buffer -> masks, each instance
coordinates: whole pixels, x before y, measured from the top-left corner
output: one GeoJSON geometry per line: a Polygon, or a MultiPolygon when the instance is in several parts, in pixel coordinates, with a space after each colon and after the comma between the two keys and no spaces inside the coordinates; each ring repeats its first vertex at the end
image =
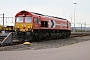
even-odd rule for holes
{"type": "Polygon", "coordinates": [[[0,34],[0,44],[1,46],[5,45],[9,45],[12,44],[12,32],[8,33],[0,34]]]}

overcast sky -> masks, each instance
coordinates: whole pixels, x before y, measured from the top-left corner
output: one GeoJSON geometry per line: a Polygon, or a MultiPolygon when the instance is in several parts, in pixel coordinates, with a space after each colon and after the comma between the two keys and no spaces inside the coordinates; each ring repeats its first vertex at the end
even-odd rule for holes
{"type": "MultiPolygon", "coordinates": [[[[27,11],[40,13],[46,15],[55,16],[64,18],[69,20],[70,22],[72,17],[72,22],[74,22],[74,12],[75,4],[72,3],[76,2],[77,3],[76,6],[75,17],[76,15],[75,20],[75,22],[80,22],[84,23],[85,22],[89,24],[90,24],[90,0],[0,0],[0,14],[5,13],[5,16],[10,17],[14,17],[16,13],[22,10],[27,10],[27,11]]],[[[11,24],[13,23],[7,22],[11,24]]],[[[0,16],[1,18],[1,14],[0,16]]]]}

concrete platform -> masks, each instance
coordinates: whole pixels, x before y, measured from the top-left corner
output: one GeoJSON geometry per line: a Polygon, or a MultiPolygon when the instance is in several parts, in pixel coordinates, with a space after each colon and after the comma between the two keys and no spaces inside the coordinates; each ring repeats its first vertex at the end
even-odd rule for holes
{"type": "Polygon", "coordinates": [[[39,50],[31,50],[17,51],[4,51],[0,52],[0,60],[90,60],[90,41],[85,41],[87,42],[83,42],[75,44],[62,47],[58,48],[43,49],[39,50]]]}

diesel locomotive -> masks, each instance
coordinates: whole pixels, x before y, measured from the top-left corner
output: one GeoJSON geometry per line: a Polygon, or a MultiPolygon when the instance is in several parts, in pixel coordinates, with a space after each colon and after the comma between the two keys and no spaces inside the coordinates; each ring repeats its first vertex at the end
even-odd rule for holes
{"type": "Polygon", "coordinates": [[[71,25],[70,21],[69,21],[66,19],[58,17],[45,15],[39,13],[31,12],[23,10],[19,12],[15,15],[15,25],[14,23],[15,35],[17,36],[15,36],[18,40],[22,41],[26,41],[39,40],[44,40],[47,39],[45,40],[49,39],[54,38],[69,37],[71,33],[71,25]]]}

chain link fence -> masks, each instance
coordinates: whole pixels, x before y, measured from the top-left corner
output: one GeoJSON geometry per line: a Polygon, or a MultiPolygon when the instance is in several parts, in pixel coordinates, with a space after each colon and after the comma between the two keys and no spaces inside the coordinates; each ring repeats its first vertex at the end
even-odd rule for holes
{"type": "Polygon", "coordinates": [[[73,32],[75,28],[75,32],[90,32],[90,24],[88,24],[85,22],[77,22],[76,21],[75,26],[74,28],[74,23],[71,23],[71,31],[73,32]]]}

